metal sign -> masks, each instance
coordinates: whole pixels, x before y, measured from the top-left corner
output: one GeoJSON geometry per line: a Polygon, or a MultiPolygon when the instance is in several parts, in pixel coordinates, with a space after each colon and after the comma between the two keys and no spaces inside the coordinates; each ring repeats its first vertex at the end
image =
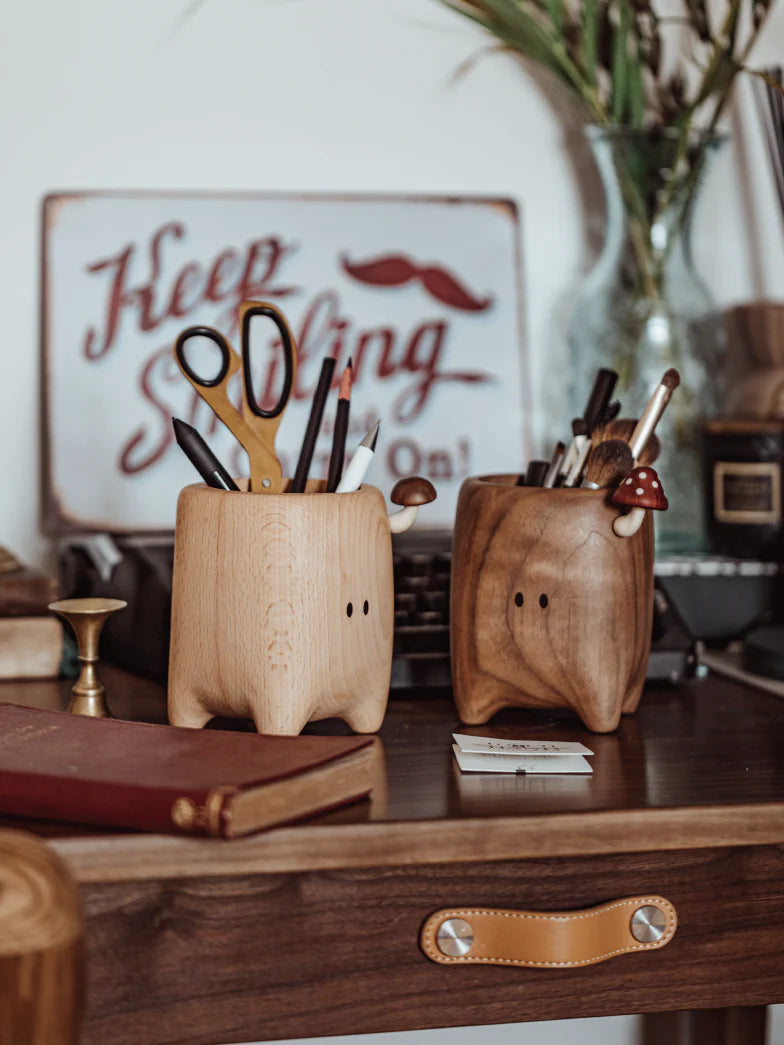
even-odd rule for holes
{"type": "MultiPolygon", "coordinates": [[[[244,299],[269,300],[285,312],[297,342],[299,363],[295,386],[276,440],[284,476],[293,474],[323,356],[337,357],[336,377],[351,356],[354,372],[347,456],[379,418],[382,432],[368,479],[387,494],[398,478],[417,473],[432,479],[439,499],[421,514],[422,526],[451,526],[460,483],[471,473],[520,469],[528,451],[525,360],[521,332],[522,273],[517,209],[510,200],[427,197],[85,193],[50,196],[44,202],[43,306],[45,443],[45,529],[52,534],[78,530],[145,531],[173,529],[178,490],[199,478],[174,442],[171,419],[175,415],[196,426],[232,475],[247,475],[246,455],[182,377],[173,359],[172,344],[183,327],[204,323],[236,339],[237,305],[244,299]]],[[[326,475],[337,396],[331,395],[310,473],[314,479],[326,475]]],[[[272,340],[267,355],[258,352],[257,389],[273,393],[279,377],[272,340]]]]}

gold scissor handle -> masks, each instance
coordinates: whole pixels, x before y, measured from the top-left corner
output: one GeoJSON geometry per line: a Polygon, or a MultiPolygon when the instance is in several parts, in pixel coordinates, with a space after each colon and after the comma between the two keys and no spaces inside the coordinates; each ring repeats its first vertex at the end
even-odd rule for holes
{"type": "Polygon", "coordinates": [[[216,329],[205,326],[194,326],[182,331],[175,342],[174,353],[179,368],[191,385],[235,436],[247,452],[250,464],[250,492],[279,493],[282,487],[282,468],[275,452],[275,437],[296,376],[296,349],[288,324],[280,311],[270,304],[261,302],[242,302],[239,313],[243,355],[238,354],[224,335],[216,329]],[[251,381],[249,325],[254,315],[263,315],[273,319],[281,334],[285,368],[283,389],[277,403],[271,410],[262,409],[254,398],[251,381]],[[207,337],[218,349],[221,356],[221,365],[215,377],[205,378],[194,369],[188,361],[185,349],[188,340],[195,337],[207,337]],[[227,394],[228,382],[240,368],[243,372],[242,410],[238,411],[227,394]]]}
{"type": "Polygon", "coordinates": [[[255,490],[254,480],[261,492],[280,493],[282,486],[282,474],[280,462],[275,452],[275,439],[286,406],[292,393],[297,371],[297,353],[294,339],[284,315],[277,307],[267,302],[247,301],[240,304],[239,315],[241,335],[244,388],[243,406],[245,420],[255,435],[254,447],[246,446],[251,463],[251,488],[255,490]],[[251,384],[250,333],[250,323],[254,316],[263,316],[272,320],[278,330],[283,351],[284,373],[281,391],[276,403],[269,409],[261,407],[254,395],[251,384]]]}

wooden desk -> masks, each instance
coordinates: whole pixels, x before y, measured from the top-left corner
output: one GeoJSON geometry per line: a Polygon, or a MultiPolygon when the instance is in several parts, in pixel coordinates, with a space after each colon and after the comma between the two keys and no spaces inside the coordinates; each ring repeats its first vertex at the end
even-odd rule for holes
{"type": "MultiPolygon", "coordinates": [[[[387,795],[299,825],[232,842],[93,831],[48,824],[35,825],[72,867],[83,891],[89,952],[89,1001],[85,1045],[185,1045],[686,1009],[713,1010],[691,1019],[682,1035],[665,1015],[650,1023],[649,1042],[756,1045],[764,1040],[764,1005],[784,1001],[784,700],[713,677],[688,687],[647,692],[638,711],[611,736],[590,736],[570,716],[509,710],[492,722],[523,735],[585,740],[595,750],[592,778],[460,776],[453,763],[449,734],[458,725],[448,696],[392,701],[382,731],[386,754],[387,795]],[[430,912],[450,904],[549,910],[579,908],[646,892],[660,893],[676,906],[680,924],[673,941],[660,951],[625,955],[584,969],[548,970],[477,966],[443,967],[426,960],[418,946],[419,929],[430,912]]],[[[164,720],[163,689],[103,666],[102,675],[118,716],[164,720]]],[[[0,699],[58,707],[68,691],[67,683],[11,683],[0,686],[0,699]]],[[[342,731],[340,724],[324,723],[316,731],[342,731]]]]}

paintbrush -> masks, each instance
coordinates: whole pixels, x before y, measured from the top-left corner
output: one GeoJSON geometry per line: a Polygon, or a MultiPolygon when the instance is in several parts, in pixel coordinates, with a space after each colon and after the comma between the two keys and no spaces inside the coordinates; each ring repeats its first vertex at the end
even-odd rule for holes
{"type": "Polygon", "coordinates": [[[607,404],[607,405],[597,418],[595,427],[599,425],[602,425],[610,422],[616,418],[620,411],[621,405],[620,401],[616,399],[607,404]]]}
{"type": "MultiPolygon", "coordinates": [[[[594,429],[592,436],[592,444],[596,446],[603,442],[619,439],[629,443],[639,421],[635,418],[618,418],[594,429]]],[[[652,433],[640,454],[638,460],[641,465],[652,465],[659,455],[661,447],[658,435],[652,433]]]]}
{"type": "Polygon", "coordinates": [[[584,410],[582,416],[585,421],[589,433],[591,432],[609,405],[614,388],[618,378],[617,372],[607,368],[599,368],[593,386],[584,410]]]}
{"type": "Polygon", "coordinates": [[[659,385],[655,389],[629,441],[633,456],[636,460],[659,421],[667,405],[672,394],[680,382],[679,372],[674,368],[670,368],[664,374],[659,385]]]}
{"type": "Polygon", "coordinates": [[[579,434],[575,436],[575,440],[577,447],[572,464],[565,476],[563,480],[562,485],[566,487],[573,487],[579,485],[586,460],[591,448],[591,440],[589,434],[579,434]]]}
{"type": "Polygon", "coordinates": [[[562,466],[566,449],[564,442],[560,441],[556,443],[544,480],[543,485],[546,488],[551,488],[555,486],[562,466]]]}
{"type": "Polygon", "coordinates": [[[544,481],[549,469],[549,462],[545,460],[531,460],[528,465],[525,475],[525,480],[523,485],[530,487],[543,487],[544,481]]]}
{"type": "Polygon", "coordinates": [[[588,440],[588,428],[583,418],[574,418],[572,421],[572,428],[573,436],[564,456],[559,473],[565,478],[570,475],[578,457],[582,452],[584,447],[588,440]]]}
{"type": "Polygon", "coordinates": [[[580,485],[585,488],[596,489],[617,486],[634,466],[634,461],[629,444],[620,439],[612,439],[593,446],[586,462],[584,479],[580,485]]]}
{"type": "Polygon", "coordinates": [[[640,465],[650,466],[658,459],[661,449],[661,444],[659,438],[656,433],[652,433],[636,461],[640,465]]]}

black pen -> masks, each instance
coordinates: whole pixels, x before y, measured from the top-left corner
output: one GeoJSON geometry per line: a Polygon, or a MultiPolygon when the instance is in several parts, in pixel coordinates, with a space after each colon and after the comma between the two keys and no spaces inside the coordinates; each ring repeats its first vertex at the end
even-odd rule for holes
{"type": "Polygon", "coordinates": [[[336,361],[333,357],[326,357],[323,361],[300,454],[294,476],[289,487],[289,493],[299,493],[305,491],[308,474],[317,439],[321,425],[325,404],[330,388],[336,361]]]}
{"type": "Polygon", "coordinates": [[[208,486],[226,491],[238,491],[239,488],[195,428],[178,418],[173,417],[172,422],[177,443],[197,470],[208,486]]]}
{"type": "Polygon", "coordinates": [[[349,357],[348,363],[343,372],[340,383],[339,396],[334,429],[332,449],[328,469],[326,492],[330,493],[335,492],[342,476],[343,470],[346,437],[348,427],[353,370],[352,359],[349,357]]]}

